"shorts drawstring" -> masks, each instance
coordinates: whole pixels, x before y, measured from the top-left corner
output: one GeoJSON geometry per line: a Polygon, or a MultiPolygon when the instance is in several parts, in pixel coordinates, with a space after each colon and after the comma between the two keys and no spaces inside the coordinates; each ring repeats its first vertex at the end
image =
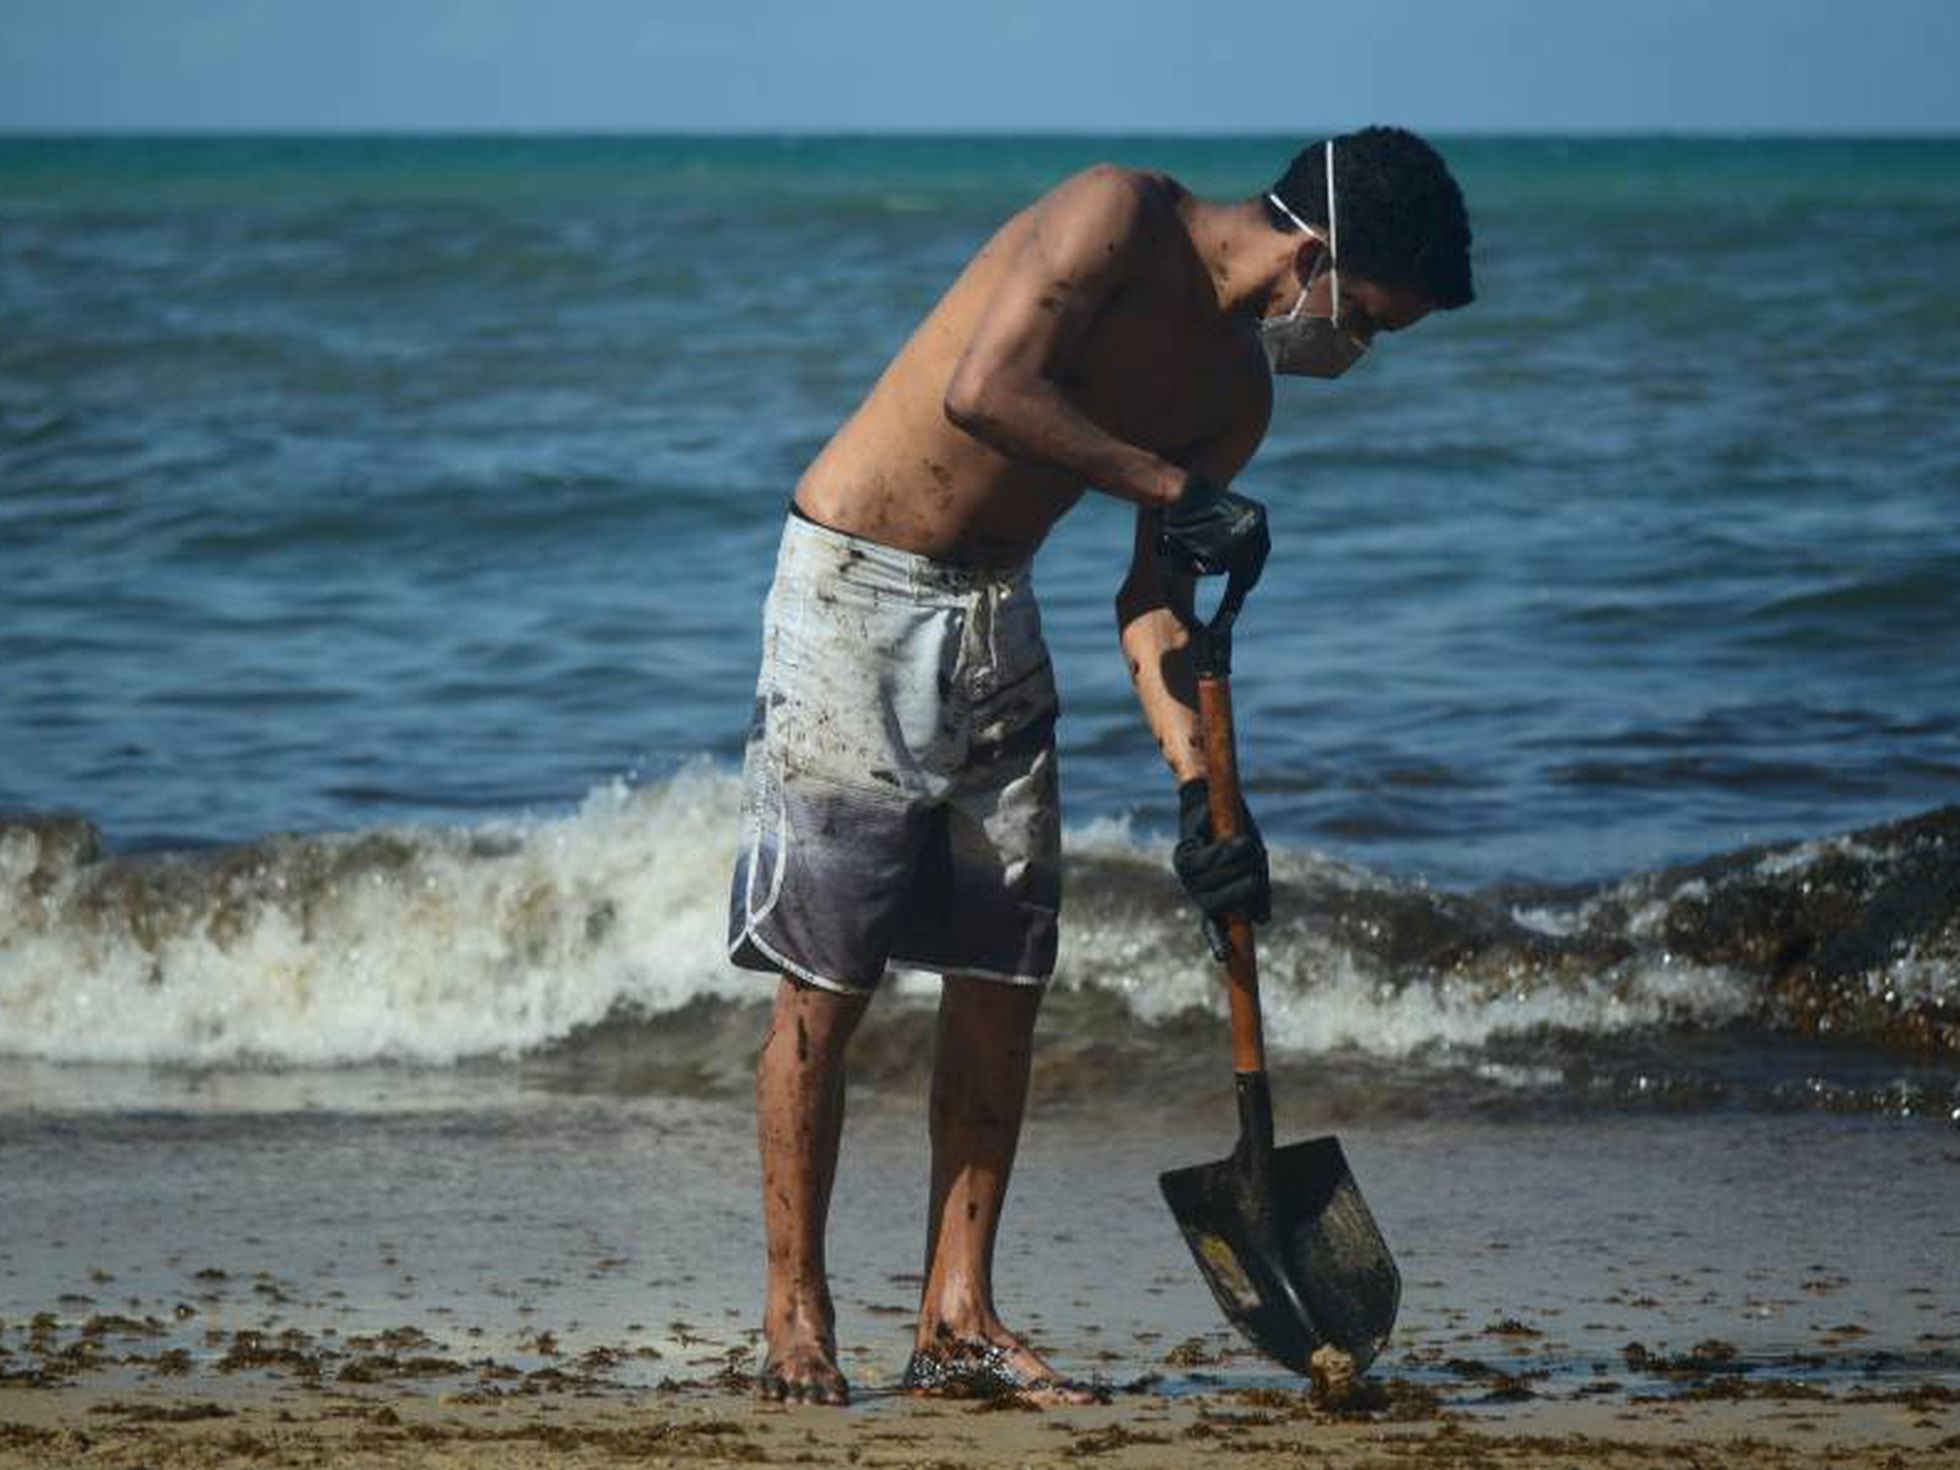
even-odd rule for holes
{"type": "Polygon", "coordinates": [[[964,635],[962,641],[961,660],[969,670],[969,684],[973,694],[981,698],[989,694],[998,686],[1000,662],[999,629],[1002,605],[1015,589],[1011,582],[986,582],[976,587],[967,604],[964,635]]]}
{"type": "Polygon", "coordinates": [[[991,583],[983,591],[987,612],[987,659],[988,681],[991,687],[999,682],[1000,654],[998,635],[1001,606],[1011,589],[1005,583],[991,583]]]}

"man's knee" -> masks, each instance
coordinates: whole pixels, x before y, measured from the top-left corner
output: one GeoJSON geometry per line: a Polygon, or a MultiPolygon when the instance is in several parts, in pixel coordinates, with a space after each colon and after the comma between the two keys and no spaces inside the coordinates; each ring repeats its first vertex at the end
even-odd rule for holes
{"type": "Polygon", "coordinates": [[[785,976],[778,989],[770,1037],[764,1048],[792,1048],[797,1063],[829,1064],[841,1060],[842,1053],[869,1003],[869,995],[846,994],[820,987],[791,976],[785,976]]]}
{"type": "Polygon", "coordinates": [[[944,977],[942,993],[942,1010],[955,1012],[989,1024],[1015,1026],[1032,1024],[1040,1008],[1044,992],[1043,986],[1012,983],[989,978],[949,974],[944,977]]]}

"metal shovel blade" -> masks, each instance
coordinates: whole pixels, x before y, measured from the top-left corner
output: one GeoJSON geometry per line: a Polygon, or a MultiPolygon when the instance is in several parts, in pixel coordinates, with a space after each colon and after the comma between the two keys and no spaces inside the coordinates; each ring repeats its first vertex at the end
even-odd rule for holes
{"type": "Polygon", "coordinates": [[[1353,1179],[1339,1144],[1331,1135],[1276,1149],[1271,1146],[1271,1115],[1265,1073],[1238,1074],[1242,1131],[1238,1146],[1227,1159],[1161,1174],[1160,1187],[1202,1273],[1227,1319],[1261,1351],[1303,1375],[1314,1350],[1330,1344],[1352,1356],[1357,1373],[1366,1369],[1389,1340],[1399,1305],[1400,1274],[1353,1179]]]}

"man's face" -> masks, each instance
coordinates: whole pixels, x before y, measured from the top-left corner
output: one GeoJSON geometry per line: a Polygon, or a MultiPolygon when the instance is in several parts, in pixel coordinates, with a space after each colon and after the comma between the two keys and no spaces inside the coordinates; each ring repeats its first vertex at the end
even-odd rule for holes
{"type": "Polygon", "coordinates": [[[1273,373],[1327,380],[1342,377],[1368,349],[1379,332],[1400,330],[1420,320],[1433,305],[1416,289],[1385,285],[1349,270],[1344,277],[1329,257],[1317,235],[1312,235],[1293,255],[1288,305],[1276,312],[1277,287],[1257,330],[1273,373]]]}
{"type": "MultiPolygon", "coordinates": [[[[1416,289],[1404,286],[1386,286],[1343,270],[1340,275],[1340,326],[1366,343],[1379,332],[1397,332],[1415,324],[1432,311],[1433,305],[1416,289]]],[[[1324,252],[1315,241],[1310,261],[1301,261],[1296,268],[1301,278],[1308,281],[1304,311],[1310,315],[1332,316],[1332,273],[1324,268],[1324,252]]],[[[1286,302],[1278,309],[1283,315],[1297,298],[1297,287],[1285,292],[1286,302]]]]}
{"type": "Polygon", "coordinates": [[[1341,284],[1341,318],[1343,325],[1368,340],[1377,332],[1399,332],[1415,324],[1433,309],[1432,304],[1412,287],[1385,287],[1362,277],[1344,278],[1341,284]]]}

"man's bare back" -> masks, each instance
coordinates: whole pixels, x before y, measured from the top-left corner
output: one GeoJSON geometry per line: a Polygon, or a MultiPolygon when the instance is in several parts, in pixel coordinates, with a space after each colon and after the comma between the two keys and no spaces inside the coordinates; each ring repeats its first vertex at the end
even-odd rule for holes
{"type": "MultiPolygon", "coordinates": [[[[1083,477],[1056,464],[1051,445],[1029,444],[1024,458],[990,442],[985,386],[1013,380],[998,370],[1004,365],[1052,377],[1072,408],[1111,438],[1188,469],[1211,446],[1237,440],[1257,444],[1270,411],[1270,380],[1250,318],[1228,311],[1191,231],[1192,216],[1206,207],[1168,176],[1102,166],[1073,177],[1006,223],[976,255],[802,478],[795,501],[812,519],[886,545],[966,565],[1014,563],[1028,559],[1088,485],[1083,477]]],[[[1130,482],[1151,467],[1122,464],[1087,436],[1076,434],[1076,450],[1113,459],[1110,492],[1139,499],[1130,482]]]]}

